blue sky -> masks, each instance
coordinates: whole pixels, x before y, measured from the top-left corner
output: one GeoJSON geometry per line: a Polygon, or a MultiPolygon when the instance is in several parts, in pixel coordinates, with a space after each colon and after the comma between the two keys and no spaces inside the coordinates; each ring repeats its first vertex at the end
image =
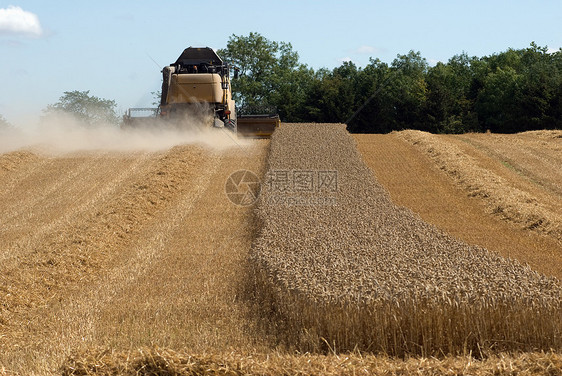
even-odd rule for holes
{"type": "Polygon", "coordinates": [[[64,91],[89,90],[91,95],[116,100],[120,113],[131,107],[150,106],[152,100],[150,92],[158,89],[160,84],[160,68],[174,61],[186,46],[224,47],[232,34],[246,35],[253,30],[272,40],[290,42],[299,54],[301,62],[315,68],[339,66],[343,60],[350,60],[361,66],[367,65],[370,56],[389,63],[399,54],[404,54],[411,50],[419,51],[431,63],[446,61],[454,55],[466,51],[469,55],[483,56],[513,48],[525,48],[532,41],[555,50],[562,46],[562,0],[521,1],[517,0],[427,1],[401,0],[396,1],[312,0],[267,2],[254,0],[224,1],[182,1],[148,2],[120,0],[74,1],[14,0],[0,3],[0,114],[16,125],[28,125],[36,122],[43,108],[57,101],[64,91]]]}

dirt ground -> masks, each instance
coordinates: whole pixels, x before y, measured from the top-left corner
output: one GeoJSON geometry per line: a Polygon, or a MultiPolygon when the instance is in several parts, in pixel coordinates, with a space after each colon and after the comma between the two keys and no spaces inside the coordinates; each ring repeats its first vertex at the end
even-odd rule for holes
{"type": "MultiPolygon", "coordinates": [[[[416,212],[426,221],[433,224],[467,243],[482,246],[503,256],[517,259],[539,272],[562,279],[562,248],[557,239],[521,227],[490,211],[487,204],[483,198],[473,195],[442,169],[439,164],[418,147],[407,141],[398,133],[382,135],[354,135],[356,141],[364,159],[379,181],[389,192],[393,201],[416,212]]],[[[514,186],[530,192],[548,205],[559,205],[560,196],[556,194],[561,172],[557,159],[561,155],[552,152],[547,155],[544,149],[535,158],[532,150],[522,147],[516,148],[509,145],[530,137],[535,144],[540,144],[541,140],[531,135],[482,135],[440,136],[440,144],[453,143],[477,160],[479,166],[502,176],[509,182],[508,188],[514,186]],[[529,183],[530,175],[544,183],[539,184],[529,183]],[[505,158],[509,158],[511,166],[523,166],[514,168],[501,163],[505,158]],[[528,171],[524,175],[517,171],[528,171]],[[474,146],[481,144],[482,148],[474,146]],[[558,201],[552,198],[558,196],[558,201]]]]}
{"type": "Polygon", "coordinates": [[[163,152],[83,152],[52,156],[31,152],[16,152],[0,155],[0,298],[0,370],[23,374],[49,374],[56,371],[71,351],[102,346],[125,350],[148,346],[159,346],[173,349],[186,348],[196,351],[226,351],[233,348],[259,347],[261,340],[254,338],[252,324],[247,319],[246,307],[238,298],[245,260],[253,235],[251,208],[233,205],[225,194],[225,183],[230,174],[243,168],[261,174],[268,147],[268,140],[257,140],[251,143],[214,151],[197,145],[178,146],[163,152]]]}

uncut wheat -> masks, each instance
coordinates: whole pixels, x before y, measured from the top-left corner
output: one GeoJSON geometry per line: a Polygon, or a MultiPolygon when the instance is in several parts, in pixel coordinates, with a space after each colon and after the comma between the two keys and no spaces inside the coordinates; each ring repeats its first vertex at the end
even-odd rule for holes
{"type": "Polygon", "coordinates": [[[256,295],[270,329],[275,331],[284,342],[305,351],[329,350],[334,351],[359,349],[396,355],[415,354],[429,355],[479,353],[490,350],[562,349],[562,324],[561,286],[558,280],[540,275],[515,261],[502,258],[481,248],[464,244],[423,221],[411,211],[394,205],[386,192],[363,162],[353,140],[342,125],[304,124],[285,124],[273,135],[268,162],[268,174],[257,212],[261,228],[251,255],[256,295]],[[323,171],[337,172],[337,189],[333,190],[295,190],[297,174],[316,177],[323,171]]]}

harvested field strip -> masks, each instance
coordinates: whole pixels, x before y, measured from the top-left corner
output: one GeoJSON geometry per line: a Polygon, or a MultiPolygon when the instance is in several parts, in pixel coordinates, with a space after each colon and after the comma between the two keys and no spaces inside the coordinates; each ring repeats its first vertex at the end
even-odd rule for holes
{"type": "Polygon", "coordinates": [[[162,242],[140,245],[140,249],[158,249],[150,260],[150,265],[138,273],[133,273],[135,280],[108,289],[111,299],[101,307],[94,326],[92,344],[97,345],[111,344],[114,348],[129,349],[155,344],[174,349],[190,348],[194,351],[218,352],[262,346],[262,339],[254,336],[253,323],[246,321],[248,305],[237,297],[245,278],[245,263],[254,235],[252,223],[252,207],[238,207],[230,202],[224,191],[224,185],[229,175],[241,168],[263,173],[268,140],[259,140],[243,151],[237,148],[223,152],[209,171],[209,181],[200,197],[194,202],[189,211],[178,209],[183,215],[182,220],[165,230],[155,229],[151,231],[162,242]]]}
{"type": "MultiPolygon", "coordinates": [[[[533,231],[522,229],[487,212],[484,201],[476,197],[471,197],[445,173],[439,169],[430,157],[395,133],[389,134],[357,134],[353,136],[366,163],[373,171],[378,181],[389,191],[392,201],[397,205],[407,207],[421,216],[423,220],[434,225],[466,243],[481,246],[502,256],[515,259],[539,272],[562,280],[562,255],[560,243],[556,240],[533,231]]],[[[517,176],[521,180],[525,177],[517,176]]]]}
{"type": "Polygon", "coordinates": [[[460,242],[423,221],[409,210],[397,207],[363,162],[352,139],[341,125],[299,125],[285,124],[273,135],[268,162],[270,183],[263,192],[257,212],[263,226],[253,248],[251,261],[255,268],[256,297],[265,308],[264,315],[274,317],[280,340],[301,350],[326,350],[349,351],[355,349],[396,355],[419,354],[425,355],[478,353],[484,349],[524,350],[562,348],[562,291],[558,280],[543,276],[516,262],[502,258],[483,249],[460,242]],[[309,171],[337,171],[337,190],[303,192],[292,189],[275,189],[290,176],[309,171]]]}
{"type": "MultiPolygon", "coordinates": [[[[195,205],[207,190],[211,179],[221,160],[218,155],[208,155],[206,169],[198,170],[198,174],[192,177],[190,191],[177,200],[175,205],[166,209],[163,213],[159,214],[160,220],[155,223],[151,221],[143,229],[144,233],[135,238],[127,248],[122,250],[121,260],[117,261],[114,267],[100,275],[101,283],[95,288],[77,292],[59,303],[48,308],[54,317],[50,325],[52,333],[66,344],[71,344],[75,347],[83,347],[103,338],[101,342],[124,348],[135,345],[140,347],[146,343],[135,343],[134,338],[145,330],[155,331],[154,326],[146,328],[146,322],[127,329],[125,323],[132,316],[137,322],[146,320],[146,315],[139,311],[139,305],[145,309],[152,290],[158,291],[166,285],[149,278],[152,269],[162,267],[163,262],[169,255],[168,247],[171,239],[186,217],[190,216],[195,205]],[[132,293],[139,285],[142,286],[142,297],[135,297],[132,293]],[[84,311],[91,314],[83,315],[84,311]],[[117,343],[116,338],[122,341],[117,343]]],[[[171,336],[172,329],[168,327],[170,318],[167,314],[162,316],[167,321],[160,333],[171,336]]],[[[159,323],[160,316],[158,312],[152,319],[159,323]]],[[[169,294],[169,288],[164,293],[169,294]]],[[[151,338],[148,343],[154,343],[151,338]]]]}
{"type": "Polygon", "coordinates": [[[269,375],[273,376],[298,375],[375,375],[388,376],[409,375],[428,376],[449,375],[497,376],[528,375],[562,375],[562,355],[554,353],[529,353],[517,355],[501,354],[494,355],[484,360],[479,360],[469,357],[451,357],[440,360],[435,358],[412,358],[405,360],[398,360],[382,356],[365,355],[312,355],[254,354],[250,356],[233,353],[221,355],[194,355],[159,349],[144,349],[131,352],[117,352],[109,350],[98,350],[74,355],[66,361],[61,371],[63,376],[112,376],[116,375],[131,376],[150,374],[155,375],[217,375],[248,376],[269,375]]]}
{"type": "MultiPolygon", "coordinates": [[[[48,205],[43,209],[30,206],[29,211],[45,210],[43,218],[58,217],[53,223],[38,222],[43,234],[35,238],[33,232],[17,233],[10,228],[11,239],[0,237],[0,250],[13,249],[14,242],[20,244],[20,252],[0,262],[0,354],[0,369],[12,375],[43,375],[60,374],[60,366],[72,351],[88,351],[92,348],[111,346],[114,351],[123,351],[146,346],[157,346],[178,350],[186,348],[199,352],[264,351],[269,349],[266,337],[257,332],[249,304],[239,297],[246,279],[248,251],[255,236],[252,207],[239,207],[230,202],[225,193],[225,183],[230,173],[246,168],[258,174],[263,173],[269,140],[255,140],[217,150],[193,145],[182,146],[160,153],[85,153],[99,162],[93,163],[83,155],[54,157],[47,163],[70,165],[70,170],[49,173],[43,180],[44,185],[55,184],[70,171],[82,170],[66,189],[79,193],[90,192],[88,185],[92,185],[91,195],[59,207],[50,203],[64,199],[54,193],[43,198],[48,205]],[[80,169],[85,162],[96,171],[80,169]]],[[[14,187],[44,175],[45,170],[32,163],[7,173],[19,177],[14,187]]],[[[34,191],[29,185],[29,198],[17,196],[21,204],[26,206],[43,193],[43,184],[37,184],[34,191]]],[[[10,204],[0,202],[0,212],[10,204]]],[[[26,220],[23,213],[13,219],[26,220]]],[[[41,158],[35,164],[44,164],[45,160],[41,158]]]]}
{"type": "MultiPolygon", "coordinates": [[[[43,237],[65,227],[79,217],[118,192],[130,178],[147,167],[150,163],[151,154],[146,153],[140,153],[136,156],[119,158],[120,169],[112,175],[98,168],[82,171],[79,177],[74,176],[74,181],[68,183],[68,187],[56,190],[49,195],[44,196],[41,203],[37,202],[36,196],[30,187],[26,190],[18,189],[10,195],[12,199],[0,209],[0,213],[4,219],[0,231],[2,239],[1,244],[8,244],[0,258],[5,266],[9,259],[20,257],[26,252],[30,252],[40,243],[44,241],[43,237]],[[33,232],[29,235],[29,228],[34,228],[33,232]],[[17,211],[10,208],[17,207],[17,211]]],[[[114,163],[115,158],[106,158],[101,160],[97,159],[97,163],[110,164],[114,163]]],[[[65,174],[64,169],[57,174],[65,174]]]]}
{"type": "Polygon", "coordinates": [[[474,133],[455,136],[450,138],[457,138],[468,143],[493,158],[499,161],[509,168],[546,190],[558,196],[562,196],[562,131],[551,130],[553,131],[531,131],[512,135],[484,133],[474,133]]]}
{"type": "Polygon", "coordinates": [[[488,211],[523,228],[540,232],[548,235],[562,243],[562,217],[561,213],[562,203],[556,194],[552,195],[531,187],[532,183],[525,184],[519,179],[511,179],[510,175],[515,174],[498,161],[494,162],[481,157],[474,148],[466,145],[459,145],[458,142],[446,136],[440,136],[418,131],[402,131],[398,135],[430,156],[435,163],[450,176],[472,196],[478,197],[484,200],[488,207],[488,211]]]}
{"type": "MultiPolygon", "coordinates": [[[[0,309],[0,323],[4,335],[0,339],[0,364],[15,362],[24,364],[30,359],[46,352],[43,342],[48,343],[54,338],[47,334],[49,326],[54,322],[49,316],[49,308],[59,303],[74,290],[86,285],[96,278],[95,273],[111,267],[116,257],[123,257],[122,253],[142,231],[143,226],[150,222],[154,216],[176,202],[177,197],[190,193],[189,181],[196,178],[199,170],[194,170],[193,165],[206,170],[208,154],[199,148],[193,147],[187,151],[179,147],[165,154],[156,154],[150,163],[115,194],[86,211],[73,222],[68,223],[45,236],[42,241],[9,262],[3,263],[0,278],[0,290],[5,298],[0,309]]],[[[97,166],[109,176],[120,166],[122,159],[109,157],[97,166]]],[[[12,247],[8,244],[2,244],[2,252],[12,247]]],[[[79,177],[74,184],[80,184],[79,177]]],[[[81,164],[82,160],[78,158],[77,163],[81,164]]]]}
{"type": "Polygon", "coordinates": [[[37,162],[40,158],[32,152],[24,151],[15,151],[17,152],[6,153],[0,155],[0,176],[4,177],[8,173],[13,171],[20,170],[24,166],[37,162]]]}
{"type": "MultiPolygon", "coordinates": [[[[55,205],[59,200],[63,199],[70,200],[74,194],[79,193],[87,194],[87,192],[74,192],[73,189],[78,176],[83,179],[88,183],[94,183],[99,176],[94,176],[98,170],[94,168],[104,159],[104,154],[93,156],[82,156],[66,158],[60,158],[54,159],[49,163],[41,167],[40,174],[34,175],[32,181],[27,179],[19,183],[17,192],[8,191],[9,198],[14,198],[8,202],[3,211],[3,217],[9,220],[13,217],[20,217],[21,213],[19,195],[28,199],[30,207],[37,206],[42,206],[48,203],[55,205]],[[29,193],[35,191],[38,181],[42,183],[43,189],[40,194],[30,195],[29,193]],[[58,176],[58,179],[52,179],[53,176],[58,176]],[[57,197],[51,200],[51,196],[57,197]]],[[[80,195],[77,195],[76,199],[81,199],[80,195]]],[[[3,195],[3,199],[7,198],[3,195]]]]}

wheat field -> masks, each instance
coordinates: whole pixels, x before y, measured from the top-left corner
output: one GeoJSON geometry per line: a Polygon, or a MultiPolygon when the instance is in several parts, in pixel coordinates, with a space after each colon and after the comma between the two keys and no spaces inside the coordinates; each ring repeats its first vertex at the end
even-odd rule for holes
{"type": "Polygon", "coordinates": [[[238,375],[335,374],[434,375],[469,374],[473,375],[562,374],[561,347],[562,319],[556,208],[559,140],[554,131],[509,136],[491,135],[432,136],[408,131],[385,136],[350,136],[340,124],[283,124],[271,140],[228,141],[218,149],[199,143],[171,147],[156,151],[131,150],[121,151],[98,150],[51,153],[32,148],[0,154],[0,375],[181,375],[204,374],[238,375]],[[426,175],[428,187],[450,183],[449,201],[467,195],[472,215],[451,222],[455,210],[444,216],[442,207],[427,204],[430,189],[423,189],[406,201],[397,187],[410,191],[397,177],[415,176],[423,167],[405,172],[415,159],[435,168],[435,175],[426,175]],[[491,210],[506,187],[531,195],[550,222],[530,227],[507,201],[501,215],[491,210]],[[235,206],[226,194],[230,174],[240,170],[253,171],[261,180],[261,196],[254,206],[235,206]],[[467,184],[472,159],[482,171],[502,177],[502,183],[491,186],[476,174],[477,196],[467,184]],[[384,157],[398,147],[409,148],[404,164],[385,163],[384,157]],[[478,222],[492,231],[476,236],[466,221],[478,222]],[[517,153],[516,144],[535,148],[523,156],[517,153]],[[505,227],[485,226],[489,219],[501,222],[505,227]],[[437,211],[443,222],[425,214],[437,211]],[[456,147],[453,154],[434,151],[456,147]],[[502,138],[502,147],[496,147],[494,137],[502,138]]]}
{"type": "MultiPolygon", "coordinates": [[[[279,316],[276,325],[281,337],[304,352],[335,349],[349,351],[356,349],[396,355],[417,354],[428,356],[447,354],[479,353],[486,349],[511,350],[558,349],[562,346],[561,285],[557,279],[541,275],[516,261],[503,258],[482,248],[465,244],[423,221],[411,211],[396,206],[366,166],[343,125],[286,125],[273,135],[267,169],[277,171],[300,171],[333,170],[338,172],[338,185],[334,205],[282,205],[269,197],[280,194],[274,190],[264,191],[257,215],[263,224],[251,255],[255,271],[256,295],[271,311],[263,314],[279,316]]],[[[312,192],[323,196],[327,192],[312,192]]]]}

